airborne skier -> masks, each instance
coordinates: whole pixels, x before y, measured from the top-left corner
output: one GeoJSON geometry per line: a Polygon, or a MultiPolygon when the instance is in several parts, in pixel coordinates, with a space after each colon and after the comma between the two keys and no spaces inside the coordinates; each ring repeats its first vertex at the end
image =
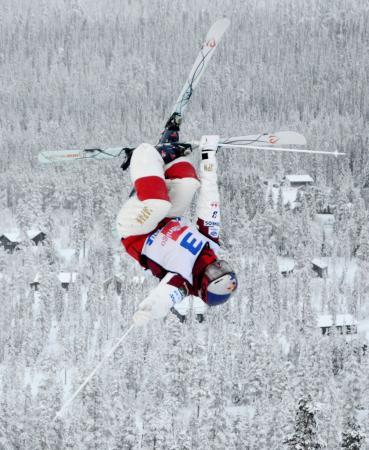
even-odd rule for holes
{"type": "Polygon", "coordinates": [[[117,217],[117,228],[126,251],[146,269],[150,269],[153,274],[161,280],[159,284],[140,305],[133,318],[135,325],[144,325],[152,319],[165,317],[173,306],[189,295],[199,296],[207,305],[212,306],[226,302],[237,287],[236,275],[227,262],[218,259],[220,218],[216,154],[219,136],[203,136],[200,146],[202,154],[198,179],[194,166],[177,146],[179,126],[176,115],[168,121],[159,144],[156,148],[149,144],[141,144],[133,152],[130,164],[130,176],[136,192],[123,206],[117,217]],[[197,227],[182,216],[188,208],[197,189],[199,193],[197,208],[197,227]]]}

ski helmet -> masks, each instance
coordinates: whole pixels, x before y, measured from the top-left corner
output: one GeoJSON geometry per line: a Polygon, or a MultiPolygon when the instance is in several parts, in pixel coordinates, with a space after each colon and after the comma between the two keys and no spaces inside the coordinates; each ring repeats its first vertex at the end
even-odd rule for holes
{"type": "Polygon", "coordinates": [[[207,266],[202,279],[200,293],[201,298],[210,306],[215,306],[223,303],[229,300],[229,299],[237,287],[237,281],[236,274],[227,262],[223,260],[217,260],[207,266]]]}

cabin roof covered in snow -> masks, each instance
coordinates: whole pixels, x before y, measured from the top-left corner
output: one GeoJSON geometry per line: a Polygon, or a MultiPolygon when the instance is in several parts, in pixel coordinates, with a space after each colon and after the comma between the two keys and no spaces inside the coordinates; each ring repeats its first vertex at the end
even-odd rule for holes
{"type": "Polygon", "coordinates": [[[300,175],[287,175],[286,174],[285,179],[291,183],[304,183],[302,182],[310,183],[314,181],[310,175],[306,174],[302,174],[300,175]]]}
{"type": "Polygon", "coordinates": [[[314,258],[311,262],[313,265],[318,267],[322,269],[324,269],[328,267],[328,266],[327,262],[319,258],[314,258]]]}
{"type": "MultiPolygon", "coordinates": [[[[10,242],[21,242],[22,240],[22,236],[20,230],[14,230],[7,232],[0,233],[0,236],[4,236],[8,238],[10,242]]],[[[26,234],[29,239],[32,239],[41,233],[41,229],[34,228],[32,229],[26,230],[26,234]]]]}
{"type": "Polygon", "coordinates": [[[41,233],[41,230],[36,228],[28,230],[27,229],[26,233],[29,239],[32,239],[41,233]]]}
{"type": "Polygon", "coordinates": [[[9,241],[14,242],[19,242],[20,240],[20,235],[19,231],[12,231],[10,232],[5,232],[1,234],[1,235],[6,237],[9,241]]]}
{"type": "Polygon", "coordinates": [[[277,257],[277,261],[278,267],[280,272],[292,272],[295,266],[295,262],[293,258],[287,257],[283,257],[279,256],[277,257]]]}
{"type": "Polygon", "coordinates": [[[34,278],[31,284],[35,283],[39,283],[40,281],[40,273],[37,273],[34,278]]]}
{"type": "MultiPolygon", "coordinates": [[[[336,326],[353,325],[357,325],[357,320],[350,314],[338,314],[335,319],[335,323],[334,323],[336,326]]],[[[329,327],[333,326],[333,318],[332,315],[327,314],[329,315],[319,315],[318,318],[318,327],[329,327]]]]}
{"type": "Polygon", "coordinates": [[[73,283],[75,282],[77,277],[77,273],[75,272],[62,272],[58,274],[58,278],[61,283],[73,283]]]}

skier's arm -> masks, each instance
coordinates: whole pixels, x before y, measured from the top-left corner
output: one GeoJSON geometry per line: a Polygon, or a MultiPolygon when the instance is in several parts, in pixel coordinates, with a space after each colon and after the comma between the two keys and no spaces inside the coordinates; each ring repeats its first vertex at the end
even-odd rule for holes
{"type": "Polygon", "coordinates": [[[200,146],[202,154],[202,158],[199,172],[201,184],[197,206],[197,224],[199,231],[217,244],[219,240],[220,222],[220,199],[217,176],[217,166],[216,153],[218,146],[219,136],[211,136],[203,136],[201,140],[200,146]]]}
{"type": "Polygon", "coordinates": [[[172,307],[183,300],[188,295],[188,291],[185,280],[178,274],[168,272],[156,288],[154,288],[147,298],[141,302],[133,317],[133,321],[136,326],[144,326],[150,321],[154,319],[164,318],[169,312],[172,307]]]}

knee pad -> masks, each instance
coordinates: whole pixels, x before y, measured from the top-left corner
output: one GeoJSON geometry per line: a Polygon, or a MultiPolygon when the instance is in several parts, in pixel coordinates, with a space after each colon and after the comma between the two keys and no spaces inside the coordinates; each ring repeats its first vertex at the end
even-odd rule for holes
{"type": "Polygon", "coordinates": [[[122,238],[126,238],[129,236],[140,235],[149,233],[154,230],[160,221],[168,215],[168,213],[172,206],[170,202],[162,199],[149,199],[142,201],[137,198],[137,195],[131,198],[124,204],[117,217],[117,228],[118,232],[122,238]]]}

